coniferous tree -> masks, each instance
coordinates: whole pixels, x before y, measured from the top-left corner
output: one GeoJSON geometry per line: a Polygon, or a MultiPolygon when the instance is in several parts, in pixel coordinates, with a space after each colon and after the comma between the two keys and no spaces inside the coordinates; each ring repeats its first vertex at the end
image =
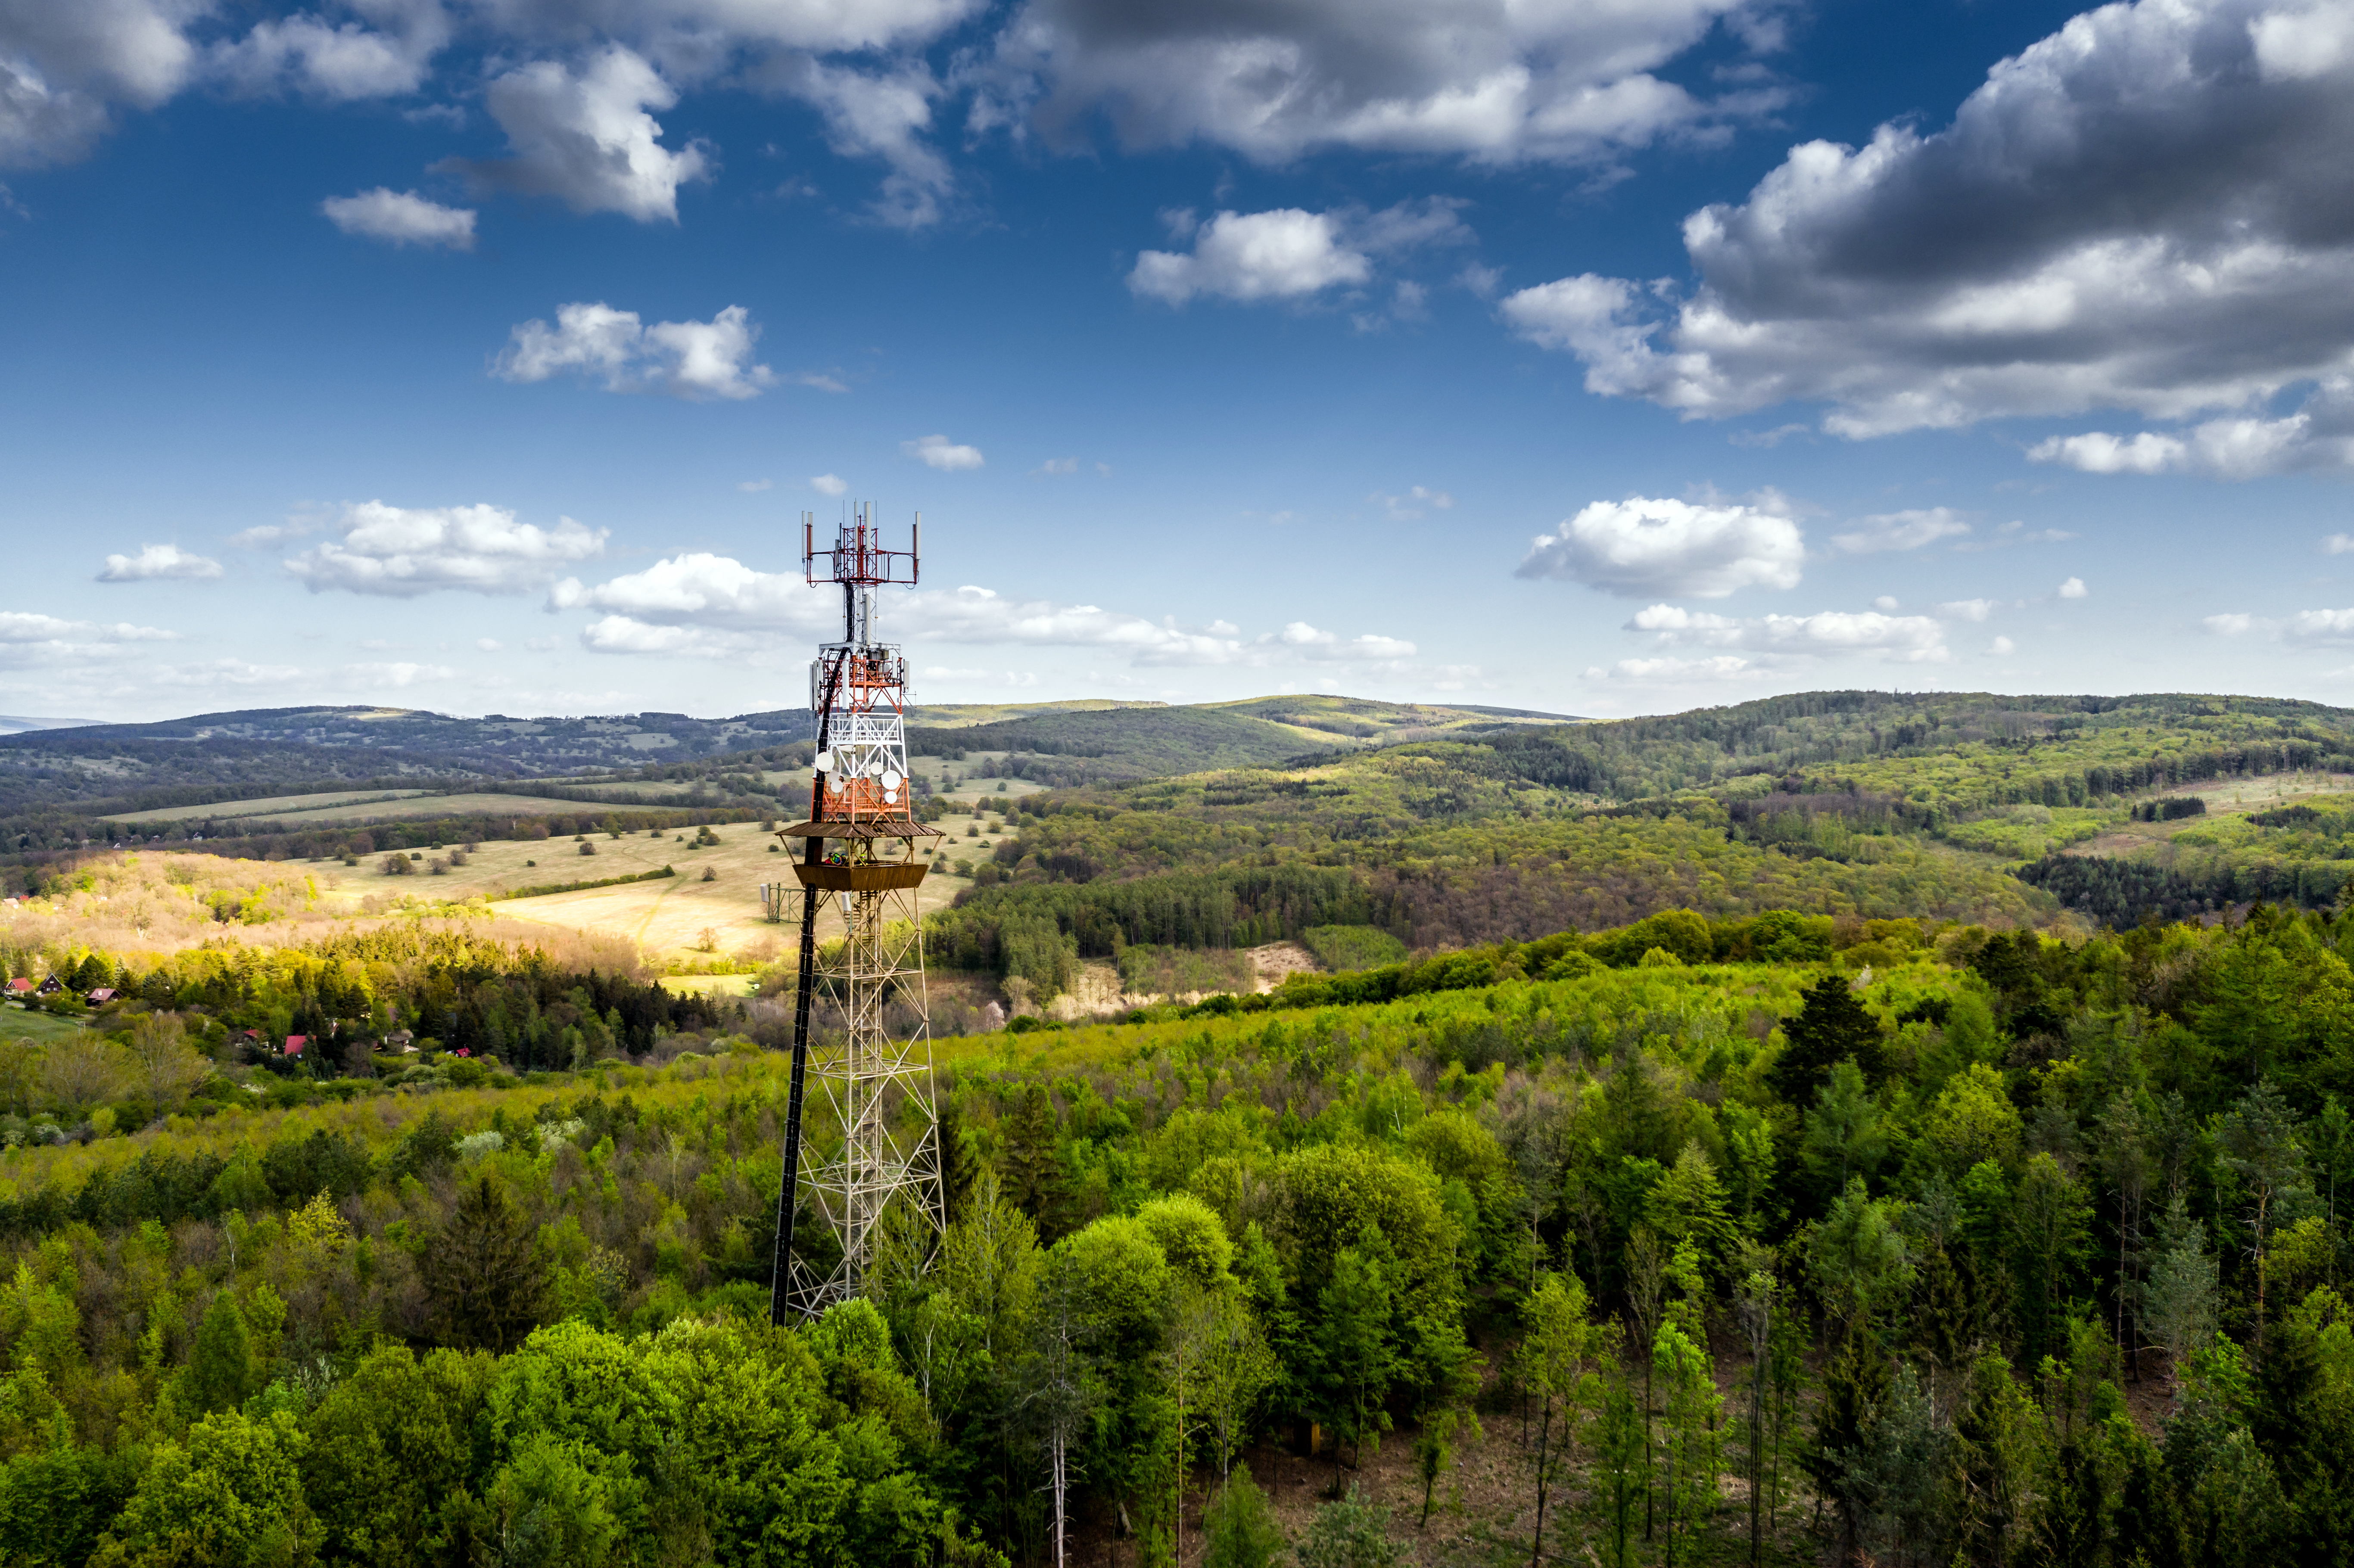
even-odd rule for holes
{"type": "Polygon", "coordinates": [[[189,1359],[181,1375],[181,1392],[188,1415],[198,1416],[236,1408],[260,1390],[262,1379],[256,1365],[248,1324],[231,1292],[224,1290],[217,1294],[202,1318],[189,1359]]]}
{"type": "Polygon", "coordinates": [[[1853,1559],[1863,1524],[1844,1485],[1850,1455],[1863,1447],[1889,1386],[1891,1372],[1886,1359],[1868,1328],[1849,1332],[1842,1350],[1828,1370],[1808,1446],[1801,1463],[1821,1496],[1832,1499],[1839,1515],[1842,1542],[1841,1561],[1853,1559]]]}
{"type": "Polygon", "coordinates": [[[1882,1033],[1876,1019],[1863,1007],[1845,977],[1833,971],[1805,990],[1800,1012],[1783,1024],[1786,1045],[1769,1071],[1768,1082],[1777,1096],[1791,1105],[1808,1105],[1836,1063],[1853,1058],[1868,1078],[1876,1079],[1883,1072],[1882,1033]]]}
{"type": "Polygon", "coordinates": [[[1622,1372],[1608,1378],[1593,1417],[1591,1440],[1599,1505],[1604,1517],[1603,1539],[1607,1549],[1605,1568],[1628,1568],[1632,1561],[1632,1527],[1637,1494],[1648,1489],[1649,1444],[1646,1421],[1631,1382],[1622,1372]]]}
{"type": "Polygon", "coordinates": [[[1397,1371],[1388,1332],[1394,1298],[1380,1255],[1384,1249],[1377,1231],[1335,1254],[1331,1278],[1320,1300],[1321,1323],[1315,1347],[1314,1394],[1316,1409],[1334,1436],[1334,1496],[1340,1496],[1342,1480],[1342,1443],[1360,1452],[1369,1437],[1376,1446],[1389,1421],[1383,1404],[1397,1371]]]}
{"type": "Polygon", "coordinates": [[[1274,1568],[1285,1544],[1284,1534],[1264,1491],[1257,1485],[1246,1465],[1232,1470],[1208,1502],[1204,1520],[1204,1550],[1201,1568],[1274,1568]]]}
{"type": "Polygon", "coordinates": [[[2007,1563],[2031,1498],[2041,1430],[2041,1420],[2002,1357],[1986,1353],[1976,1360],[1956,1424],[1951,1478],[1956,1517],[1952,1522],[1962,1557],[1970,1563],[2007,1563]]]}
{"type": "Polygon", "coordinates": [[[1666,1404],[1663,1437],[1666,1512],[1666,1563],[1671,1568],[1715,1505],[1719,1457],[1719,1419],[1723,1405],[1708,1351],[1674,1321],[1662,1325],[1652,1352],[1666,1404]]]}
{"type": "Polygon", "coordinates": [[[513,1349],[540,1322],[549,1281],[546,1266],[537,1247],[536,1226],[516,1208],[504,1188],[485,1172],[462,1189],[457,1206],[427,1246],[419,1266],[441,1341],[457,1347],[504,1351],[513,1349]]]}

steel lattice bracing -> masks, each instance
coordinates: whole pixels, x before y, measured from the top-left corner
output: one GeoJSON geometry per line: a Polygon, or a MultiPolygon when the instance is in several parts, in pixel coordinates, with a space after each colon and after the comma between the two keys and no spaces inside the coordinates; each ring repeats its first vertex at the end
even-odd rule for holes
{"type": "Polygon", "coordinates": [[[928,868],[916,846],[938,832],[915,821],[905,747],[907,693],[902,651],[871,640],[875,586],[915,581],[915,554],[885,551],[863,508],[825,556],[828,575],[818,577],[812,530],[805,517],[804,551],[812,580],[841,584],[844,591],[844,638],[823,647],[811,673],[817,736],[810,820],[781,831],[803,851],[793,869],[803,894],[793,1065],[772,1286],[772,1318],[782,1323],[866,1291],[881,1238],[898,1210],[923,1265],[945,1223],[917,891],[928,868]],[[830,1231],[839,1256],[813,1267],[795,1241],[795,1218],[802,1200],[830,1231]],[[817,1080],[817,1139],[804,1138],[808,1078],[817,1080]],[[837,1042],[812,1045],[813,1013],[841,1031],[837,1042]]]}
{"type": "Polygon", "coordinates": [[[800,1186],[841,1247],[841,1260],[822,1279],[796,1258],[789,1275],[788,1304],[805,1316],[863,1292],[879,1226],[893,1202],[906,1203],[928,1240],[943,1228],[940,1159],[917,911],[912,888],[837,894],[821,903],[842,919],[845,938],[822,951],[813,975],[818,1000],[845,1026],[840,1046],[812,1052],[810,1062],[822,1126],[841,1129],[840,1148],[822,1154],[804,1142],[800,1186]],[[891,1027],[895,1002],[903,1027],[891,1027]]]}

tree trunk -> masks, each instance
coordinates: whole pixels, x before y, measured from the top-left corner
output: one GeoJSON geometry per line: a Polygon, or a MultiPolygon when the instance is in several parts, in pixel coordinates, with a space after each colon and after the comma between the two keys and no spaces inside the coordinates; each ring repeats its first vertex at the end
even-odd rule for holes
{"type": "Polygon", "coordinates": [[[1539,1568],[1542,1557],[1542,1546],[1544,1514],[1547,1499],[1547,1456],[1552,1409],[1552,1401],[1549,1395],[1544,1404],[1539,1438],[1537,1469],[1537,1501],[1535,1521],[1535,1533],[1530,1568],[1539,1568]]]}
{"type": "Polygon", "coordinates": [[[1054,1554],[1055,1568],[1066,1568],[1066,1548],[1067,1531],[1066,1495],[1066,1440],[1062,1431],[1056,1430],[1051,1437],[1051,1478],[1054,1506],[1054,1554]]]}
{"type": "Polygon", "coordinates": [[[1643,1413],[1643,1470],[1645,1499],[1645,1539],[1648,1543],[1654,1539],[1654,1506],[1655,1488],[1651,1465],[1652,1452],[1651,1421],[1653,1393],[1652,1367],[1649,1356],[1645,1357],[1645,1392],[1643,1413]]]}

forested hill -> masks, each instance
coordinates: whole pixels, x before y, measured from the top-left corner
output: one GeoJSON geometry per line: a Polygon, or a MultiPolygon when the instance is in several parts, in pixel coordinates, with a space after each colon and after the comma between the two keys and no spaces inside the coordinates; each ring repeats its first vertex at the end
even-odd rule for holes
{"type": "Polygon", "coordinates": [[[1798,694],[1671,715],[1511,734],[1492,742],[1502,769],[1528,780],[1624,801],[1752,779],[1791,779],[1784,788],[1899,789],[1919,804],[1963,808],[2039,799],[2042,804],[2078,804],[2091,795],[2238,772],[2342,766],[2354,761],[2354,710],[2286,699],[2163,694],[2121,696],[2052,696],[1848,691],[1798,694]]]}
{"type": "MultiPolygon", "coordinates": [[[[1053,988],[1081,960],[1142,945],[1242,946],[1329,924],[1374,926],[1419,948],[1528,938],[1544,930],[1611,925],[1681,906],[1725,916],[1785,906],[1861,916],[2047,923],[2071,904],[2099,920],[2130,926],[2153,908],[2174,918],[2268,897],[2317,907],[2335,902],[2354,858],[2354,809],[2285,817],[2261,810],[2284,788],[2352,789],[2353,713],[2307,703],[2218,696],[2044,697],[1850,692],[1801,694],[1665,717],[1575,726],[1521,726],[1210,774],[1058,790],[1017,803],[974,892],[935,929],[941,950],[1053,988]],[[2136,812],[2162,793],[2198,811],[2136,828],[2136,812]]],[[[1055,783],[1058,759],[1013,758],[1008,768],[1055,783]]]]}

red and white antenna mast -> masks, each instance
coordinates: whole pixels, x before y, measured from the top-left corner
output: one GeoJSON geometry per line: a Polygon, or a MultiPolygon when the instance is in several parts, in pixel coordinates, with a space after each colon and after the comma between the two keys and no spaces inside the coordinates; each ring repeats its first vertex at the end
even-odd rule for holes
{"type": "Polygon", "coordinates": [[[793,868],[803,893],[792,1066],[772,1279],[772,1319],[814,1315],[863,1290],[876,1228],[894,1203],[908,1206],[935,1237],[946,1223],[917,895],[928,869],[917,842],[941,834],[916,821],[906,744],[907,683],[903,650],[874,640],[875,589],[918,581],[920,514],[907,550],[888,549],[864,504],[840,526],[831,548],[819,550],[812,515],[804,513],[802,551],[808,583],[840,585],[843,597],[843,637],[822,646],[810,671],[816,745],[809,820],[780,831],[801,853],[793,868]],[[799,1199],[804,1193],[840,1246],[840,1260],[822,1274],[793,1253],[799,1199]],[[839,1151],[817,1155],[802,1141],[805,1081],[813,1073],[841,1135],[839,1151]],[[842,1043],[811,1053],[811,1005],[821,1000],[843,1029],[842,1043]],[[837,909],[844,939],[820,953],[818,923],[837,909]]]}

